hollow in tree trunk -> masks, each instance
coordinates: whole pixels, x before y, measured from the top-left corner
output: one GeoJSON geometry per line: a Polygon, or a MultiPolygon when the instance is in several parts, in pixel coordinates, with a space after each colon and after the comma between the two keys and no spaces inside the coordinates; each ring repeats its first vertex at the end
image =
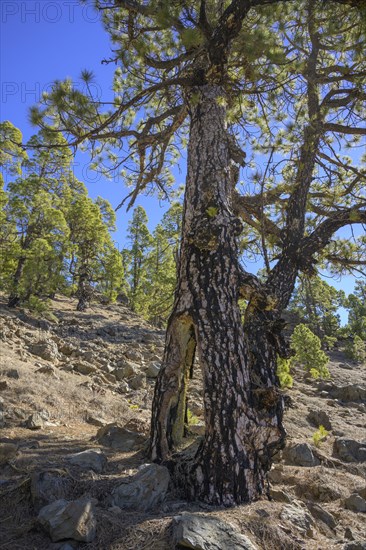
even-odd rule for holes
{"type": "Polygon", "coordinates": [[[241,231],[241,223],[232,213],[232,182],[230,148],[225,119],[224,90],[218,85],[205,85],[192,90],[192,99],[188,99],[191,120],[188,165],[178,283],[173,311],[169,321],[162,368],[157,381],[153,402],[150,451],[153,460],[163,462],[169,459],[173,450],[183,439],[185,403],[189,375],[196,349],[203,375],[204,391],[205,435],[193,460],[184,461],[184,454],[171,462],[176,483],[185,489],[187,498],[199,499],[215,504],[232,505],[253,500],[266,490],[266,475],[271,463],[271,454],[284,443],[284,431],[282,425],[282,399],[276,387],[272,352],[269,343],[260,360],[265,362],[264,370],[271,375],[260,381],[261,386],[252,387],[247,343],[238,302],[242,272],[238,262],[237,237],[241,231]]]}

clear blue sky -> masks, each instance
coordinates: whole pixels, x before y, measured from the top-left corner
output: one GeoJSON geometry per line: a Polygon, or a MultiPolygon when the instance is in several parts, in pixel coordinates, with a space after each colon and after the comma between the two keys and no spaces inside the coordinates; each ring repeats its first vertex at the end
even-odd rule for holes
{"type": "MultiPolygon", "coordinates": [[[[114,65],[101,65],[101,59],[111,56],[111,48],[108,37],[102,26],[99,16],[90,5],[81,6],[77,0],[2,0],[0,4],[1,18],[1,109],[0,116],[1,120],[9,120],[22,131],[25,141],[36,131],[28,122],[29,107],[35,104],[54,80],[69,77],[82,87],[79,77],[82,69],[89,69],[96,75],[95,86],[100,97],[106,100],[110,99],[113,93],[111,88],[114,65]]],[[[107,181],[97,174],[88,169],[89,157],[87,153],[77,155],[75,170],[76,176],[86,184],[92,197],[100,195],[109,200],[114,208],[127,193],[121,182],[107,181]]],[[[168,205],[159,205],[157,200],[142,196],[136,204],[141,204],[147,210],[151,230],[160,219],[168,205]]],[[[114,237],[121,249],[126,243],[125,238],[127,222],[130,216],[122,208],[117,215],[118,230],[114,237]]],[[[348,293],[352,291],[354,284],[353,277],[345,277],[340,281],[326,279],[332,284],[348,293]]],[[[184,182],[184,162],[182,170],[179,183],[184,182]]],[[[248,269],[255,270],[255,266],[248,265],[248,269]]],[[[343,321],[346,316],[342,313],[343,321]]]]}

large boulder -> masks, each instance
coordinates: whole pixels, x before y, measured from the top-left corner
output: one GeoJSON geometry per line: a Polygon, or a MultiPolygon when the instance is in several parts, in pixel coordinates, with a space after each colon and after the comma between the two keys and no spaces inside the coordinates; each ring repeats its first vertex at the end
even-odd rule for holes
{"type": "Polygon", "coordinates": [[[346,438],[339,438],[335,440],[333,447],[333,454],[345,462],[366,462],[366,441],[362,442],[359,442],[355,440],[346,438]]]}
{"type": "Polygon", "coordinates": [[[161,503],[164,499],[168,489],[170,478],[169,472],[166,467],[155,464],[148,464],[140,467],[138,473],[125,481],[112,491],[112,499],[113,505],[117,506],[123,509],[133,509],[145,511],[150,509],[161,503]]]}
{"type": "Polygon", "coordinates": [[[314,455],[310,445],[306,443],[299,443],[287,448],[283,452],[283,457],[286,463],[293,465],[301,466],[306,467],[311,467],[316,466],[320,464],[320,460],[316,457],[314,455]]]}
{"type": "Polygon", "coordinates": [[[187,548],[195,550],[222,550],[226,549],[235,550],[257,550],[257,546],[252,543],[247,537],[238,532],[229,524],[214,517],[185,512],[180,515],[173,518],[173,536],[174,544],[180,548],[187,548]]]}
{"type": "Polygon", "coordinates": [[[131,431],[115,423],[112,423],[100,428],[97,433],[96,438],[100,444],[118,450],[125,452],[129,452],[140,447],[144,444],[145,440],[143,436],[136,432],[131,431]]]}
{"type": "Polygon", "coordinates": [[[89,449],[70,456],[68,459],[71,464],[76,465],[83,469],[91,469],[97,473],[101,473],[104,469],[107,463],[107,459],[104,453],[99,449],[89,449]]]}
{"type": "Polygon", "coordinates": [[[95,538],[96,532],[96,522],[93,511],[93,503],[89,500],[81,499],[69,502],[62,499],[54,502],[41,509],[37,518],[38,523],[44,528],[54,542],[60,541],[66,539],[71,539],[83,542],[91,542],[95,538]]]}

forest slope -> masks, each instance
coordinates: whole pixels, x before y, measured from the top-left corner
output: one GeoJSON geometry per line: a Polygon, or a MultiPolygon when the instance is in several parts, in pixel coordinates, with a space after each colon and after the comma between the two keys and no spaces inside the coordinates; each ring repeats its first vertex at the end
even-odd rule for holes
{"type": "MultiPolygon", "coordinates": [[[[111,499],[112,491],[147,461],[144,457],[155,377],[158,371],[163,349],[164,335],[121,304],[106,306],[95,304],[86,312],[75,312],[72,299],[57,297],[52,303],[52,315],[41,321],[25,310],[10,311],[2,300],[0,310],[0,406],[2,410],[0,448],[1,549],[28,549],[67,548],[66,543],[51,542],[36,520],[42,498],[48,500],[89,498],[93,504],[96,521],[96,534],[90,543],[70,541],[70,547],[122,550],[171,549],[176,547],[174,518],[186,511],[230,522],[236,532],[247,536],[254,548],[263,549],[340,548],[349,550],[366,549],[363,504],[366,499],[365,481],[366,463],[366,366],[352,363],[339,351],[331,353],[329,367],[331,379],[325,382],[307,380],[301,371],[296,372],[294,387],[287,391],[285,425],[288,435],[287,448],[278,456],[269,476],[271,500],[262,499],[250,505],[226,509],[183,501],[177,492],[169,490],[163,502],[149,510],[120,510],[111,499]],[[132,448],[127,442],[110,447],[111,439],[95,440],[98,429],[115,422],[131,431],[135,439],[132,448]],[[79,452],[96,448],[102,450],[103,466],[93,469],[71,463],[69,458],[79,452]],[[329,431],[328,436],[315,447],[313,437],[320,423],[329,431]],[[46,475],[51,481],[43,497],[41,480],[46,475]]],[[[195,448],[203,425],[202,386],[199,378],[193,380],[189,394],[189,420],[187,444],[195,448]]]]}

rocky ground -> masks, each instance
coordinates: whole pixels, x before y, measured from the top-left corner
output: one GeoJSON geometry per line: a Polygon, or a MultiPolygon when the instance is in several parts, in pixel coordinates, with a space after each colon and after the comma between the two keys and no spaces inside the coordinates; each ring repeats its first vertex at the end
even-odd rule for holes
{"type": "MultiPolygon", "coordinates": [[[[154,380],[158,372],[163,349],[164,333],[150,326],[123,305],[103,306],[96,304],[85,313],[76,312],[74,300],[59,297],[52,302],[52,312],[41,319],[24,310],[9,311],[0,299],[0,549],[27,549],[170,550],[176,548],[191,548],[199,550],[366,549],[366,431],[366,366],[353,364],[340,352],[332,353],[329,367],[332,377],[328,382],[307,381],[301,372],[296,373],[294,388],[288,391],[285,425],[289,435],[286,449],[279,455],[269,475],[271,500],[263,499],[250,505],[227,509],[186,502],[171,490],[168,471],[162,466],[146,465],[145,453],[154,380]],[[329,434],[315,446],[313,436],[321,423],[329,434]]],[[[200,378],[194,379],[189,397],[191,441],[200,436],[203,426],[200,378]]]]}

